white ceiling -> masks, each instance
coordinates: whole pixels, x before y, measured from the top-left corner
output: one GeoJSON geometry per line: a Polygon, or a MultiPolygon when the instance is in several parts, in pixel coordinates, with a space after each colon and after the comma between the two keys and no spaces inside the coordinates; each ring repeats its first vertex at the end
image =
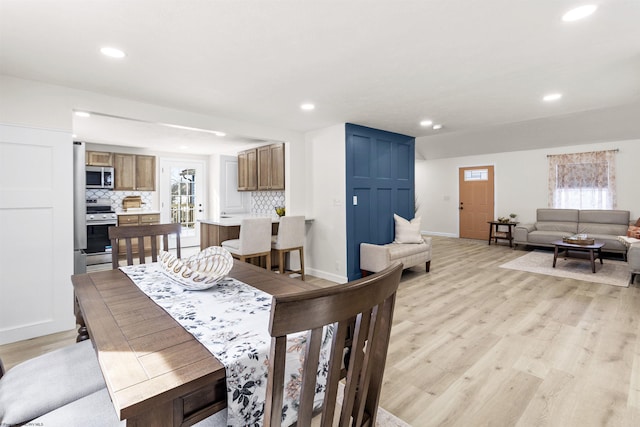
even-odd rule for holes
{"type": "MultiPolygon", "coordinates": [[[[610,119],[598,127],[625,128],[616,137],[640,137],[640,124],[612,121],[610,117],[633,117],[640,107],[640,0],[584,0],[600,6],[594,15],[582,21],[564,24],[559,17],[567,10],[582,3],[571,0],[483,0],[359,1],[263,0],[257,1],[177,0],[0,0],[0,73],[58,84],[183,110],[304,132],[346,122],[417,136],[422,155],[439,157],[456,152],[467,153],[500,150],[490,141],[509,128],[511,139],[520,139],[519,150],[553,145],[553,132],[562,133],[565,145],[581,137],[570,130],[590,124],[595,128],[601,113],[610,119]],[[129,55],[123,61],[106,58],[97,51],[104,45],[119,47],[129,55]],[[541,96],[554,90],[564,93],[563,99],[555,104],[542,103],[541,96]],[[537,138],[538,125],[549,119],[563,124],[562,130],[544,125],[547,133],[537,138]],[[426,117],[445,126],[438,132],[418,125],[426,117]],[[317,108],[309,113],[298,109],[302,102],[313,102],[317,108]]],[[[83,136],[115,144],[129,124],[140,128],[143,123],[120,123],[120,135],[108,133],[117,127],[113,118],[101,118],[98,133],[86,122],[83,136]]],[[[185,136],[184,131],[171,139],[170,146],[178,144],[185,136]]],[[[208,148],[216,137],[202,133],[193,140],[206,136],[208,148]]]]}

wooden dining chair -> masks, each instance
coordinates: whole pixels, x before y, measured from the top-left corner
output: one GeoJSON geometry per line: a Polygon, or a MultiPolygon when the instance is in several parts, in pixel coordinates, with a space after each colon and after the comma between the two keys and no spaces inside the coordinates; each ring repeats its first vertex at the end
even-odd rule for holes
{"type": "Polygon", "coordinates": [[[339,416],[339,426],[374,426],[377,412],[390,335],[395,299],[403,267],[399,262],[376,274],[345,284],[293,294],[273,297],[269,330],[272,338],[271,345],[264,420],[266,426],[280,426],[283,402],[285,363],[287,348],[287,335],[303,331],[309,331],[306,344],[305,360],[303,364],[297,425],[306,426],[311,424],[320,350],[324,326],[332,324],[334,328],[330,353],[326,387],[321,416],[321,426],[331,426],[335,415],[339,416]],[[349,349],[346,364],[346,382],[340,410],[336,412],[336,405],[339,381],[344,377],[343,360],[345,349],[349,349]]]}
{"type": "Polygon", "coordinates": [[[127,265],[133,265],[133,255],[137,250],[139,263],[144,264],[148,252],[153,262],[157,262],[158,253],[159,249],[158,244],[158,237],[162,237],[163,247],[163,251],[169,251],[169,235],[175,234],[176,240],[176,256],[181,259],[180,240],[181,223],[171,223],[169,224],[161,224],[126,226],[115,226],[107,228],[112,247],[112,268],[116,269],[119,265],[120,252],[119,242],[124,241],[124,246],[127,265]]]}

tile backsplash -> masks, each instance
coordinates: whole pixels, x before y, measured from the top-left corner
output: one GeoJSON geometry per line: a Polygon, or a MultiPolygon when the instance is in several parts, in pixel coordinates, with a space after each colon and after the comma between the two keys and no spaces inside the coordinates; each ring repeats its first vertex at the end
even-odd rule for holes
{"type": "Polygon", "coordinates": [[[107,198],[111,200],[112,210],[117,211],[122,210],[122,205],[123,199],[127,196],[140,196],[144,207],[151,209],[153,208],[152,203],[152,192],[130,191],[114,191],[98,189],[86,189],[86,199],[95,198],[107,198]]]}
{"type": "MultiPolygon", "coordinates": [[[[258,191],[251,193],[251,213],[273,216],[275,215],[275,206],[285,206],[285,191],[258,191]]],[[[141,196],[143,207],[153,209],[152,202],[153,192],[127,191],[113,191],[98,189],[86,189],[86,198],[107,198],[111,200],[112,208],[115,212],[122,209],[122,201],[127,196],[141,196]]]]}
{"type": "Polygon", "coordinates": [[[275,216],[275,206],[285,206],[285,195],[284,191],[256,191],[251,193],[252,194],[251,207],[251,213],[264,214],[270,216],[275,216]]]}

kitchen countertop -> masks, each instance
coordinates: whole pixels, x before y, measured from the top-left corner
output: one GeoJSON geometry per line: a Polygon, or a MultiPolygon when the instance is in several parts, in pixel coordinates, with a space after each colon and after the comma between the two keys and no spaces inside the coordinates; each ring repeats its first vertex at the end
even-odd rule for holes
{"type": "MultiPolygon", "coordinates": [[[[231,214],[229,215],[223,215],[209,219],[205,219],[198,221],[204,224],[223,226],[240,226],[243,219],[248,218],[270,218],[273,223],[279,223],[279,217],[270,217],[266,215],[256,214],[231,214]]],[[[305,222],[311,222],[314,220],[309,218],[305,218],[305,222]]]]}

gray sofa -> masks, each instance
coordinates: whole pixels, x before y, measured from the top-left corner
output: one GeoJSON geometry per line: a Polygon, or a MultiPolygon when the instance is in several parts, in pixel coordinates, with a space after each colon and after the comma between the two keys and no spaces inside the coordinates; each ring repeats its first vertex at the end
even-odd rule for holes
{"type": "Polygon", "coordinates": [[[546,208],[537,210],[536,222],[532,224],[517,224],[514,229],[514,243],[524,245],[553,247],[552,242],[574,234],[586,234],[591,238],[605,243],[601,251],[608,252],[626,254],[627,248],[618,238],[618,236],[625,236],[630,223],[630,212],[625,210],[596,210],[554,209],[546,208]]]}

